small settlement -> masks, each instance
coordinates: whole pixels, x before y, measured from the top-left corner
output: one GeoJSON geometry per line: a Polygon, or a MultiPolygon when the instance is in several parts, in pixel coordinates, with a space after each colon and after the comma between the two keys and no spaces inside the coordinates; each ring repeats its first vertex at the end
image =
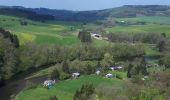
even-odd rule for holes
{"type": "MultiPolygon", "coordinates": [[[[43,84],[43,86],[48,88],[49,89],[53,87],[56,83],[56,81],[54,80],[45,80],[43,84]]],[[[118,76],[115,74],[111,74],[113,73],[109,71],[109,72],[104,75],[105,78],[115,78],[118,76]]],[[[111,71],[117,71],[123,69],[123,67],[121,66],[113,66],[109,68],[111,71]]],[[[76,78],[80,77],[81,74],[79,72],[76,72],[72,73],[72,79],[78,79],[76,78]]],[[[101,73],[101,70],[97,69],[99,70],[96,70],[95,74],[98,75],[102,74],[101,73]]],[[[144,80],[143,81],[149,78],[148,77],[148,76],[145,76],[140,80],[144,80]]]]}

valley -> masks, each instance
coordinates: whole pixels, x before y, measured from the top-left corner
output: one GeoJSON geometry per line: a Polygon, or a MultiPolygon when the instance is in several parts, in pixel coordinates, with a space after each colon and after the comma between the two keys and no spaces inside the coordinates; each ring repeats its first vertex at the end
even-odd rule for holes
{"type": "Polygon", "coordinates": [[[169,6],[158,6],[124,6],[110,9],[91,11],[77,11],[56,10],[39,8],[5,7],[0,8],[0,88],[0,99],[5,100],[84,100],[153,100],[157,99],[162,100],[169,100],[170,86],[169,88],[170,57],[169,53],[170,47],[170,19],[169,6]],[[55,84],[44,86],[44,82],[50,80],[55,80],[55,84]],[[72,75],[79,72],[80,76],[76,77],[72,75]],[[105,38],[102,39],[95,37],[94,34],[105,38]],[[106,75],[112,75],[109,77],[106,75]]]}

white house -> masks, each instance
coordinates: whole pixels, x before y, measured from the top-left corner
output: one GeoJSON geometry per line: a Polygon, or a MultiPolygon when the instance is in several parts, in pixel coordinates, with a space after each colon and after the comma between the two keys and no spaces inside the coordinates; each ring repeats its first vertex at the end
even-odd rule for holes
{"type": "Polygon", "coordinates": [[[91,37],[96,38],[94,39],[102,40],[102,36],[100,34],[92,33],[91,32],[91,37]]]}
{"type": "Polygon", "coordinates": [[[116,68],[121,69],[124,67],[119,66],[116,68]]]}
{"type": "Polygon", "coordinates": [[[72,77],[75,78],[79,77],[80,75],[80,73],[76,72],[77,73],[72,73],[72,77]]]}
{"type": "Polygon", "coordinates": [[[141,80],[143,80],[143,81],[149,78],[148,76],[144,76],[141,80]]]}
{"type": "Polygon", "coordinates": [[[118,66],[113,66],[115,67],[110,67],[110,68],[112,71],[117,70],[119,70],[123,68],[124,67],[118,66]]]}
{"type": "Polygon", "coordinates": [[[99,75],[100,73],[99,69],[98,71],[97,69],[96,74],[99,75]]]}
{"type": "Polygon", "coordinates": [[[115,69],[114,67],[110,67],[110,68],[113,72],[115,69]]]}
{"type": "Polygon", "coordinates": [[[112,74],[109,73],[104,76],[107,78],[113,78],[113,74],[112,74]]]}

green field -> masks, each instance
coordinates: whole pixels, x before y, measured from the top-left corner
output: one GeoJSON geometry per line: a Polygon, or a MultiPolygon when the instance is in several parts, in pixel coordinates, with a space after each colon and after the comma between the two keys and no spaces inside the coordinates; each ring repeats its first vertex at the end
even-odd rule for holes
{"type": "Polygon", "coordinates": [[[53,22],[44,22],[46,23],[36,22],[24,19],[28,24],[29,25],[24,26],[20,24],[20,20],[24,20],[21,18],[13,17],[0,15],[0,27],[2,27],[11,32],[15,34],[19,37],[20,43],[22,44],[26,42],[30,42],[50,44],[68,45],[73,44],[80,43],[80,42],[77,37],[73,34],[78,32],[75,30],[80,26],[82,26],[78,23],[74,22],[69,23],[65,22],[62,22],[64,23],[55,21],[53,22]],[[72,28],[74,29],[71,29],[72,28]]]}
{"type": "Polygon", "coordinates": [[[127,73],[122,71],[123,72],[119,71],[110,71],[108,72],[114,75],[118,75],[122,77],[124,79],[128,78],[127,77],[127,73]]]}
{"type": "Polygon", "coordinates": [[[73,96],[76,90],[80,88],[83,84],[88,83],[93,83],[95,87],[97,87],[102,84],[111,85],[118,87],[122,87],[121,86],[123,82],[122,80],[116,79],[108,79],[100,76],[94,75],[88,75],[86,76],[81,76],[80,78],[72,80],[71,79],[63,81],[62,81],[58,83],[51,89],[47,89],[43,87],[41,86],[43,85],[39,85],[37,88],[30,89],[20,92],[17,96],[16,100],[47,100],[51,97],[49,96],[57,96],[59,100],[72,100],[73,98],[73,96]]]}
{"type": "MultiPolygon", "coordinates": [[[[79,39],[77,37],[78,30],[82,28],[82,24],[78,22],[63,22],[51,21],[43,23],[41,22],[37,22],[29,20],[24,19],[28,24],[29,25],[24,26],[20,24],[20,21],[23,20],[23,18],[14,17],[8,16],[0,15],[0,27],[2,27],[10,31],[18,36],[20,41],[20,44],[22,44],[26,42],[34,42],[40,44],[54,44],[65,45],[76,44],[80,43],[79,39]]],[[[143,25],[130,25],[124,26],[120,25],[104,29],[108,32],[112,32],[117,33],[115,32],[128,33],[166,33],[169,37],[170,35],[170,17],[163,17],[154,16],[150,17],[146,17],[128,18],[119,18],[113,19],[117,21],[134,22],[140,22],[142,21],[147,23],[143,25]]],[[[95,40],[94,42],[95,46],[96,44],[100,46],[101,45],[106,44],[110,44],[106,41],[101,41],[95,40]]],[[[90,24],[89,24],[85,26],[95,27],[94,28],[97,26],[90,24]]]]}
{"type": "Polygon", "coordinates": [[[170,35],[170,17],[163,17],[153,16],[151,17],[145,17],[129,18],[117,18],[114,20],[118,21],[133,22],[146,22],[146,24],[142,25],[123,25],[115,26],[111,28],[107,28],[106,31],[110,32],[114,32],[114,33],[118,32],[123,33],[166,33],[169,37],[170,35]]]}
{"type": "Polygon", "coordinates": [[[132,22],[142,22],[151,23],[164,24],[170,24],[170,17],[156,16],[147,17],[149,16],[145,17],[141,17],[131,18],[117,18],[114,20],[119,21],[132,22]]]}
{"type": "Polygon", "coordinates": [[[170,35],[170,25],[164,25],[152,24],[149,24],[145,25],[136,25],[122,26],[117,26],[110,28],[106,29],[107,31],[117,33],[115,32],[128,33],[166,33],[169,37],[170,35]]]}

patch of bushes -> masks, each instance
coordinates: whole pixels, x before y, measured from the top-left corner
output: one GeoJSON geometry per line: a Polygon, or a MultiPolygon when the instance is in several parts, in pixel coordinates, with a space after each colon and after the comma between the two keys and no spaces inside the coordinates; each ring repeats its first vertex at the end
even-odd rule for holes
{"type": "Polygon", "coordinates": [[[65,72],[60,72],[59,80],[60,78],[60,80],[64,80],[70,78],[70,74],[64,73],[65,72]]]}
{"type": "Polygon", "coordinates": [[[117,79],[123,80],[123,77],[121,75],[117,74],[116,73],[116,78],[119,78],[117,79]]]}
{"type": "Polygon", "coordinates": [[[74,100],[94,100],[94,98],[95,98],[93,94],[95,93],[95,89],[93,85],[94,84],[84,84],[86,85],[82,85],[81,89],[76,91],[75,95],[74,96],[74,100]]]}
{"type": "Polygon", "coordinates": [[[49,100],[57,100],[59,99],[55,96],[51,96],[49,100]]]}
{"type": "Polygon", "coordinates": [[[70,78],[72,76],[70,74],[63,71],[60,65],[59,67],[58,67],[51,71],[48,77],[51,79],[55,79],[64,80],[70,78]]]}
{"type": "Polygon", "coordinates": [[[55,79],[60,77],[60,73],[58,69],[56,69],[52,70],[52,71],[49,75],[50,80],[51,79],[55,79]]]}

